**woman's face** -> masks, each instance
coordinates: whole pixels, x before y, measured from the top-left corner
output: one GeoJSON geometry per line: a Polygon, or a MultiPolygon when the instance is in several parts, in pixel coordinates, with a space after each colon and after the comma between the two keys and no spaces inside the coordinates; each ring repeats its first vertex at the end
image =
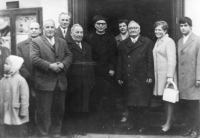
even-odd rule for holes
{"type": "Polygon", "coordinates": [[[6,73],[10,72],[11,68],[11,64],[9,60],[6,59],[4,66],[4,70],[6,73]]]}
{"type": "Polygon", "coordinates": [[[157,38],[162,38],[166,33],[167,32],[163,30],[161,25],[160,25],[156,27],[155,30],[155,34],[157,38]]]}

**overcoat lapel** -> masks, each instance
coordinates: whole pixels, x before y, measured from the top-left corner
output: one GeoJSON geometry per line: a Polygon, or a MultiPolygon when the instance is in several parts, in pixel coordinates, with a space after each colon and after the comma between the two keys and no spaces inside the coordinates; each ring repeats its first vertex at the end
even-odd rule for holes
{"type": "Polygon", "coordinates": [[[142,39],[142,38],[140,35],[139,37],[135,44],[133,43],[130,37],[127,39],[127,45],[126,52],[129,53],[141,46],[143,44],[142,39]]]}
{"type": "Polygon", "coordinates": [[[85,56],[88,50],[88,49],[85,44],[86,43],[80,43],[82,44],[82,48],[83,56],[85,56]]]}
{"type": "Polygon", "coordinates": [[[60,44],[57,38],[55,36],[55,52],[58,53],[60,44]]]}
{"type": "MultiPolygon", "coordinates": [[[[70,40],[68,40],[68,43],[72,43],[73,44],[72,47],[74,49],[77,51],[81,53],[83,52],[82,49],[80,47],[74,40],[71,39],[70,40]]],[[[83,44],[83,43],[80,43],[83,44]]],[[[83,46],[83,45],[82,46],[83,46]]],[[[83,47],[82,48],[83,48],[83,47]]]]}
{"type": "Polygon", "coordinates": [[[48,46],[55,52],[55,49],[53,47],[45,37],[43,36],[42,38],[45,44],[48,46]]]}
{"type": "Polygon", "coordinates": [[[61,38],[65,39],[61,30],[59,26],[58,28],[58,32],[56,32],[60,34],[58,35],[62,37],[61,38]]]}
{"type": "Polygon", "coordinates": [[[189,37],[185,44],[184,45],[183,42],[183,37],[181,43],[183,44],[183,46],[182,44],[181,51],[183,51],[188,45],[189,47],[189,45],[193,40],[193,38],[194,34],[192,33],[189,37]]]}

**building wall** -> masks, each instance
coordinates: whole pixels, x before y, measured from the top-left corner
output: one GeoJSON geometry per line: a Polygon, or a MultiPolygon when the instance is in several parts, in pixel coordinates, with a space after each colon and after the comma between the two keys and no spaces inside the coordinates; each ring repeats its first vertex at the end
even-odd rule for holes
{"type": "Polygon", "coordinates": [[[193,32],[198,35],[200,36],[200,0],[185,0],[185,16],[190,17],[192,19],[193,23],[193,32]]]}
{"type": "MultiPolygon", "coordinates": [[[[58,23],[58,17],[61,12],[67,12],[68,10],[68,0],[18,0],[19,2],[20,9],[21,8],[25,8],[42,7],[43,9],[43,21],[47,20],[48,19],[52,19],[55,21],[56,25],[56,28],[59,24],[58,23]]],[[[5,10],[6,8],[6,2],[12,1],[14,0],[0,0],[1,2],[0,6],[0,10],[5,10]]]]}

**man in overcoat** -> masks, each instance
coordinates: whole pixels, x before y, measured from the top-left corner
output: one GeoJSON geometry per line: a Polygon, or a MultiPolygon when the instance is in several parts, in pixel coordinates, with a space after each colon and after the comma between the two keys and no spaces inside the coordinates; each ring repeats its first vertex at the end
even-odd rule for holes
{"type": "Polygon", "coordinates": [[[121,42],[118,47],[118,53],[117,72],[116,76],[119,84],[124,86],[126,94],[126,103],[128,107],[129,111],[129,114],[128,119],[130,119],[130,117],[134,117],[134,120],[138,120],[133,122],[134,123],[133,125],[140,129],[140,132],[144,131],[147,126],[147,125],[144,119],[145,119],[150,103],[150,99],[151,97],[152,91],[150,91],[150,85],[148,84],[152,83],[154,74],[153,73],[153,59],[152,50],[154,45],[152,41],[148,38],[144,37],[140,35],[140,25],[134,21],[130,21],[128,28],[129,34],[129,38],[121,42]]]}
{"type": "Polygon", "coordinates": [[[197,138],[199,134],[198,130],[199,128],[199,109],[200,89],[200,37],[196,35],[192,32],[192,21],[189,17],[184,17],[179,20],[180,30],[183,35],[183,36],[178,42],[178,83],[180,94],[180,101],[183,105],[183,109],[185,110],[186,120],[186,124],[187,128],[183,134],[185,136],[189,136],[189,138],[197,138]]]}
{"type": "Polygon", "coordinates": [[[102,16],[98,15],[96,15],[93,19],[94,23],[95,31],[90,34],[89,35],[86,40],[91,47],[92,49],[92,57],[96,64],[94,67],[95,77],[96,81],[94,82],[96,83],[94,89],[95,94],[97,94],[97,98],[96,101],[98,101],[98,109],[103,109],[103,110],[108,107],[110,108],[109,111],[111,111],[111,109],[114,109],[115,103],[115,92],[113,86],[115,72],[117,55],[117,44],[115,40],[115,38],[111,33],[106,30],[107,29],[107,25],[106,18],[102,16]],[[106,105],[103,107],[101,106],[106,105]]]}
{"type": "Polygon", "coordinates": [[[62,38],[54,37],[55,31],[55,24],[53,20],[48,20],[44,22],[43,36],[35,38],[32,42],[32,44],[30,48],[30,52],[31,62],[34,68],[34,73],[36,97],[36,121],[38,128],[38,137],[48,137],[49,135],[53,137],[60,137],[60,133],[62,125],[62,121],[65,108],[65,95],[67,88],[67,79],[65,74],[69,67],[71,63],[72,59],[72,55],[68,48],[66,42],[62,38]]]}
{"type": "Polygon", "coordinates": [[[34,131],[36,126],[35,123],[35,96],[33,88],[34,88],[34,81],[32,65],[30,61],[30,47],[32,39],[33,39],[39,36],[41,32],[40,27],[40,26],[37,22],[34,22],[30,23],[28,28],[29,30],[29,38],[17,44],[17,55],[23,58],[24,60],[24,62],[21,68],[20,69],[20,74],[25,78],[27,82],[29,87],[29,91],[32,93],[30,94],[29,107],[30,118],[29,122],[29,128],[28,132],[33,133],[35,133],[35,131],[34,131]]]}
{"type": "Polygon", "coordinates": [[[56,28],[56,32],[55,36],[59,37],[65,40],[66,41],[71,39],[70,31],[71,31],[69,27],[71,19],[71,15],[68,13],[66,13],[62,12],[59,16],[59,21],[58,19],[59,24],[60,24],[58,28],[56,28]]]}
{"type": "Polygon", "coordinates": [[[88,44],[83,41],[82,42],[83,34],[83,28],[78,24],[74,24],[71,29],[71,33],[72,39],[67,41],[69,48],[73,55],[73,59],[72,64],[69,69],[67,74],[68,74],[69,93],[71,93],[71,107],[73,110],[73,112],[89,112],[89,99],[91,91],[91,89],[94,83],[94,72],[93,68],[94,64],[92,61],[92,55],[91,48],[88,44]]]}

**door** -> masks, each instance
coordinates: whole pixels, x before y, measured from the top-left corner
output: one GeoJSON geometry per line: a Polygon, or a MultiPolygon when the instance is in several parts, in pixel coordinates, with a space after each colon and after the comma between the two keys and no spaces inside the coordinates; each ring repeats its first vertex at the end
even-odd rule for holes
{"type": "Polygon", "coordinates": [[[16,44],[28,38],[28,27],[30,23],[36,21],[41,25],[42,25],[42,8],[27,8],[25,9],[19,9],[1,10],[0,13],[0,18],[1,22],[3,18],[4,25],[5,24],[7,25],[2,28],[0,28],[0,34],[3,40],[2,45],[10,49],[11,50],[11,54],[16,54],[16,44]]]}

